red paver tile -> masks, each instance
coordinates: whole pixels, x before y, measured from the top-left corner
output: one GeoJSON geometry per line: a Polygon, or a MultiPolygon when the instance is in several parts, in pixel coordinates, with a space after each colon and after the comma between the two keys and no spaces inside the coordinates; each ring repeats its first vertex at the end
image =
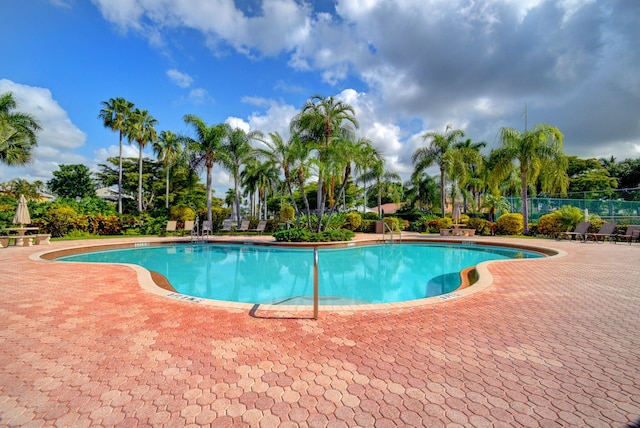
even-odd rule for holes
{"type": "MultiPolygon", "coordinates": [[[[245,310],[180,301],[151,293],[138,284],[139,275],[127,266],[72,264],[29,259],[29,255],[44,250],[36,247],[0,249],[0,281],[3,285],[3,298],[0,302],[0,340],[7,344],[0,352],[0,411],[5,421],[24,426],[77,425],[164,426],[191,424],[273,426],[380,426],[395,424],[433,426],[622,426],[640,416],[640,359],[631,344],[640,343],[640,322],[636,314],[640,287],[634,287],[640,274],[640,245],[599,245],[529,239],[507,239],[511,243],[533,244],[566,250],[564,257],[494,263],[489,266],[494,285],[468,296],[420,306],[361,310],[322,310],[318,322],[283,311],[267,313],[268,318],[253,317],[245,310]]],[[[53,242],[46,250],[77,246],[77,242],[53,242]]]]}

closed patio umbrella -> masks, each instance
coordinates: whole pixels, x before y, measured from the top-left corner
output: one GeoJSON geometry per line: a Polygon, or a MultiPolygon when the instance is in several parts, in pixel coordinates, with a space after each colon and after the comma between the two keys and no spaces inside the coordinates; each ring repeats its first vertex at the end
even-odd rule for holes
{"type": "Polygon", "coordinates": [[[452,217],[455,224],[457,224],[460,222],[461,214],[460,205],[456,202],[454,202],[453,207],[452,217]]]}
{"type": "Polygon", "coordinates": [[[21,193],[19,200],[17,208],[12,221],[13,224],[23,225],[27,225],[31,223],[31,221],[26,199],[21,193]]]}

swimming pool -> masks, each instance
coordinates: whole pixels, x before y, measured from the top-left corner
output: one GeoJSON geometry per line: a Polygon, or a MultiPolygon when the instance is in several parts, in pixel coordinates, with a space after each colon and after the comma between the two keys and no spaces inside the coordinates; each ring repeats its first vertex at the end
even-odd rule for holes
{"type": "MultiPolygon", "coordinates": [[[[160,245],[75,254],[58,258],[63,261],[136,264],[165,276],[177,292],[186,295],[210,299],[257,304],[291,305],[312,304],[314,252],[312,248],[287,248],[267,246],[228,244],[178,244],[174,245],[160,245]]],[[[387,303],[419,299],[450,293],[460,286],[460,271],[484,261],[517,258],[542,258],[540,253],[510,248],[474,245],[415,243],[403,243],[390,245],[380,244],[353,247],[318,249],[318,259],[320,304],[328,305],[387,303]]]]}

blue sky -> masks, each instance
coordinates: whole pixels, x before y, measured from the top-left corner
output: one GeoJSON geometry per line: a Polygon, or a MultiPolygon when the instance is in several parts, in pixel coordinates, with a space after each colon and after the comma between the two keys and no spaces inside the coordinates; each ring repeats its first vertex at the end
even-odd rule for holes
{"type": "MultiPolygon", "coordinates": [[[[0,93],[12,90],[21,110],[33,114],[43,126],[33,164],[23,168],[0,167],[0,182],[16,178],[48,181],[59,164],[82,163],[92,168],[117,152],[117,135],[103,128],[98,116],[101,101],[123,96],[158,119],[158,130],[187,131],[182,119],[185,114],[196,114],[211,124],[223,122],[253,130],[287,132],[289,120],[312,94],[334,95],[354,106],[361,125],[359,135],[370,138],[387,157],[387,168],[406,177],[411,173],[411,154],[424,143],[420,135],[429,130],[443,131],[447,124],[463,129],[471,139],[497,146],[496,135],[502,125],[522,129],[525,103],[530,127],[542,122],[557,126],[565,135],[565,153],[582,157],[636,158],[640,156],[640,34],[640,1],[540,0],[397,0],[347,0],[307,2],[290,0],[32,0],[0,3],[0,93]]],[[[219,197],[232,185],[226,173],[216,167],[215,188],[219,197]]],[[[137,156],[137,147],[128,145],[126,155],[137,156]]]]}

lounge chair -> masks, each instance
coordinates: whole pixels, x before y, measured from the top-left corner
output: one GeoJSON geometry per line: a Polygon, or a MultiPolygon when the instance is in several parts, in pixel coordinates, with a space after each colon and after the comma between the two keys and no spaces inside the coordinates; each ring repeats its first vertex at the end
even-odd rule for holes
{"type": "Polygon", "coordinates": [[[238,232],[247,232],[249,229],[250,221],[248,220],[244,220],[246,221],[242,221],[240,226],[237,229],[238,232]]]}
{"type": "Polygon", "coordinates": [[[195,223],[195,221],[185,221],[184,224],[183,235],[186,234],[192,235],[194,231],[195,223]]]}
{"type": "Polygon", "coordinates": [[[640,225],[629,225],[626,230],[624,234],[615,234],[613,237],[615,243],[623,241],[629,242],[627,243],[631,244],[633,240],[637,240],[640,235],[640,225]]]}
{"type": "Polygon", "coordinates": [[[224,219],[222,229],[221,227],[220,232],[230,232],[232,231],[233,221],[231,220],[225,220],[224,219]]]}
{"type": "Polygon", "coordinates": [[[614,222],[608,222],[603,224],[599,231],[596,233],[589,233],[585,234],[585,242],[590,239],[593,239],[596,243],[601,240],[603,242],[608,239],[611,241],[612,238],[615,234],[615,229],[618,223],[614,222]]]}
{"type": "Polygon", "coordinates": [[[565,239],[585,240],[585,236],[588,232],[589,227],[591,226],[591,222],[580,222],[576,227],[573,232],[566,231],[568,232],[562,232],[558,235],[558,239],[567,238],[565,239]]]}
{"type": "Polygon", "coordinates": [[[166,234],[173,233],[175,237],[175,235],[177,230],[177,221],[168,221],[166,227],[166,234]]]}
{"type": "Polygon", "coordinates": [[[260,220],[258,223],[257,227],[254,229],[250,229],[247,231],[253,232],[257,232],[261,234],[264,232],[267,224],[267,221],[263,220],[260,220]]]}
{"type": "Polygon", "coordinates": [[[209,234],[213,233],[212,223],[208,221],[203,221],[202,226],[202,236],[207,235],[211,235],[209,234]]]}

